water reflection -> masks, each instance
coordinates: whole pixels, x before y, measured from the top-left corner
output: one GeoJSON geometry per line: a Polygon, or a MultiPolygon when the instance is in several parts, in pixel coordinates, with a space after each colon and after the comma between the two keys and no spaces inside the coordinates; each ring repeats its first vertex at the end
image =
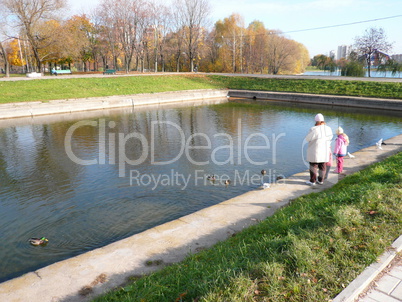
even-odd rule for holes
{"type": "Polygon", "coordinates": [[[254,189],[259,185],[261,168],[269,170],[267,181],[279,175],[290,175],[306,169],[302,159],[303,138],[314,122],[313,118],[319,110],[325,115],[327,123],[334,129],[340,124],[351,139],[349,150],[353,152],[373,144],[380,138],[387,139],[401,133],[402,126],[399,113],[349,109],[338,107],[309,106],[268,102],[246,104],[242,101],[215,105],[161,107],[100,112],[13,120],[0,122],[0,226],[3,242],[8,242],[0,250],[0,282],[26,272],[107,244],[254,189]],[[46,247],[33,247],[28,244],[27,238],[45,236],[51,240],[46,247]],[[97,162],[97,164],[79,165],[66,155],[66,142],[70,144],[72,153],[80,160],[97,162]],[[210,173],[233,181],[230,186],[205,180],[210,173]],[[84,119],[89,123],[76,128],[68,140],[69,129],[84,119]],[[160,163],[172,162],[166,165],[160,163]]]}
{"type": "MultiPolygon", "coordinates": [[[[394,73],[393,75],[391,71],[385,71],[387,72],[381,71],[377,71],[376,69],[372,69],[370,73],[370,77],[375,78],[401,78],[402,74],[399,72],[395,74],[394,73]]],[[[324,71],[307,71],[302,75],[317,76],[330,76],[338,77],[342,76],[340,70],[338,70],[334,72],[324,71]]],[[[368,71],[365,72],[365,76],[367,79],[368,75],[368,71]]]]}

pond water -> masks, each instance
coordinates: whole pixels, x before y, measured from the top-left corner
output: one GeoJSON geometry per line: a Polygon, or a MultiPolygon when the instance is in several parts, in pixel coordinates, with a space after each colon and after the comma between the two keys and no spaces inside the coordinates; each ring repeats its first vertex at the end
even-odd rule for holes
{"type": "Polygon", "coordinates": [[[268,170],[263,182],[271,182],[281,175],[287,176],[308,169],[303,161],[304,137],[313,124],[315,113],[322,112],[334,131],[340,124],[351,139],[350,153],[371,145],[381,138],[385,140],[402,133],[401,113],[350,109],[339,107],[308,106],[271,102],[248,103],[234,100],[229,103],[161,107],[138,109],[123,109],[109,113],[101,112],[81,113],[77,115],[40,117],[32,119],[19,119],[0,122],[0,227],[3,243],[0,249],[0,282],[44,266],[91,250],[258,188],[261,182],[261,169],[268,170]],[[50,240],[46,246],[33,247],[28,242],[28,238],[45,236],[50,240]],[[214,182],[207,181],[207,176],[214,174],[218,179],[214,182]],[[231,184],[226,186],[222,181],[230,178],[231,184]]]}
{"type": "MultiPolygon", "coordinates": [[[[372,69],[370,73],[370,77],[377,78],[401,78],[402,74],[400,73],[392,74],[392,72],[388,71],[384,72],[378,71],[376,69],[372,69]]],[[[318,70],[320,71],[307,71],[303,73],[303,75],[316,76],[329,76],[340,77],[341,75],[340,69],[334,72],[324,71],[322,71],[318,70]]],[[[366,71],[365,77],[368,77],[368,72],[366,71]]]]}

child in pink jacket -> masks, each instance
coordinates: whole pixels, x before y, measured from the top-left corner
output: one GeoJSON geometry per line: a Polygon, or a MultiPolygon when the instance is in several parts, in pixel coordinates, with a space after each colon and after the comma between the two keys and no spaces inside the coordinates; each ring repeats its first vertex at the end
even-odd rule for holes
{"type": "Polygon", "coordinates": [[[348,155],[347,154],[347,147],[349,144],[349,139],[347,135],[343,131],[342,127],[338,127],[337,131],[336,132],[338,136],[335,142],[335,145],[334,154],[336,157],[337,166],[335,172],[338,173],[342,173],[343,171],[344,156],[348,155]]]}

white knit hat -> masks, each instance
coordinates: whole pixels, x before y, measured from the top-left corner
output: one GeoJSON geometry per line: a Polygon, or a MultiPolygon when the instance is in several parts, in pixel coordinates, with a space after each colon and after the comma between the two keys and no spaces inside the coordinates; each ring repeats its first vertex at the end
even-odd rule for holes
{"type": "Polygon", "coordinates": [[[316,122],[320,122],[324,121],[324,116],[320,113],[315,116],[315,120],[316,122]]]}
{"type": "Polygon", "coordinates": [[[338,127],[337,131],[336,132],[338,135],[344,133],[344,131],[342,127],[338,127]]]}

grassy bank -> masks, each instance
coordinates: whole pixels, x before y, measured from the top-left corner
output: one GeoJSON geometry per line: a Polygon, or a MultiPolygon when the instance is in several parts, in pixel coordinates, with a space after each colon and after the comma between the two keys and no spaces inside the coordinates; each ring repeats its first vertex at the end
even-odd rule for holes
{"type": "Polygon", "coordinates": [[[402,152],[345,178],[333,187],[321,193],[314,193],[297,198],[288,206],[277,211],[274,215],[209,249],[188,257],[181,263],[170,265],[155,273],[142,277],[133,277],[127,286],[94,300],[99,301],[240,301],[327,301],[334,297],[371,263],[400,235],[402,219],[401,203],[402,199],[402,152]]]}
{"type": "Polygon", "coordinates": [[[42,79],[26,81],[0,81],[0,103],[4,103],[28,101],[44,101],[58,99],[80,98],[135,94],[198,89],[214,89],[219,88],[244,89],[323,94],[345,95],[402,99],[402,83],[376,82],[299,79],[269,79],[245,77],[229,77],[197,74],[198,75],[134,76],[130,77],[78,78],[69,78],[65,76],[54,79],[42,79]]]}
{"type": "Polygon", "coordinates": [[[347,81],[331,80],[303,79],[258,78],[238,77],[211,76],[211,78],[229,88],[232,89],[265,90],[270,91],[287,92],[306,93],[319,94],[340,95],[357,96],[383,98],[389,98],[402,99],[402,83],[384,82],[347,81]]]}
{"type": "Polygon", "coordinates": [[[146,93],[152,93],[168,91],[175,91],[193,89],[211,89],[223,87],[217,83],[213,83],[208,77],[176,76],[135,76],[129,77],[81,78],[68,78],[68,76],[60,77],[56,79],[47,79],[24,81],[0,81],[0,103],[4,103],[30,101],[44,101],[58,99],[80,98],[135,94],[146,93]]]}

